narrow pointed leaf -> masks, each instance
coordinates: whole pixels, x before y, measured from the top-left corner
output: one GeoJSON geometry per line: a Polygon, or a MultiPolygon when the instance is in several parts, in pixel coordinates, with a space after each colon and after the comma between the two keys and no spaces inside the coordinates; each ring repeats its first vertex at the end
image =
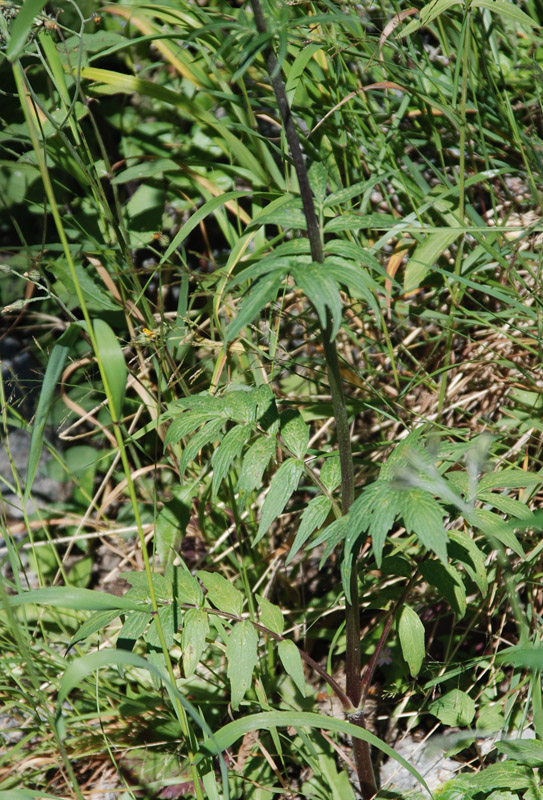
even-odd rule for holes
{"type": "Polygon", "coordinates": [[[402,608],[399,619],[398,626],[398,632],[403,656],[409,667],[411,675],[415,677],[420,670],[425,654],[425,634],[424,627],[417,613],[407,605],[402,608]]]}
{"type": "Polygon", "coordinates": [[[211,603],[221,611],[240,617],[243,605],[243,594],[237,589],[226,579],[222,576],[216,573],[202,571],[198,571],[197,576],[201,581],[207,590],[207,596],[211,603]]]}
{"type": "Polygon", "coordinates": [[[246,503],[248,495],[253,491],[261,487],[264,473],[269,463],[275,452],[276,446],[275,440],[270,437],[260,436],[250,447],[247,451],[244,457],[238,481],[237,488],[240,494],[240,504],[243,508],[246,503]]]}
{"type": "Polygon", "coordinates": [[[270,275],[267,275],[256,282],[249,291],[242,301],[241,306],[235,317],[228,327],[226,335],[226,342],[229,343],[233,341],[245,326],[252,322],[259,313],[270,303],[274,302],[278,291],[283,279],[283,271],[277,271],[270,275]]]}
{"type": "Polygon", "coordinates": [[[97,355],[102,376],[110,391],[110,399],[113,407],[113,411],[117,419],[121,419],[127,378],[127,369],[123,353],[116,335],[108,324],[100,319],[96,319],[93,326],[98,350],[97,355]]]}
{"type": "Polygon", "coordinates": [[[226,648],[226,656],[228,663],[227,674],[231,687],[231,702],[233,710],[237,710],[244,696],[251,685],[253,671],[258,659],[257,652],[258,636],[253,626],[247,619],[236,624],[231,631],[226,648]]]}
{"type": "Polygon", "coordinates": [[[305,675],[299,649],[292,640],[284,640],[279,642],[278,647],[278,651],[281,662],[287,674],[291,677],[302,696],[305,696],[305,675]]]}
{"type": "Polygon", "coordinates": [[[309,427],[304,421],[302,416],[298,410],[290,409],[281,414],[280,423],[281,435],[287,448],[293,453],[296,458],[302,459],[306,453],[309,440],[309,427]]]}
{"type": "Polygon", "coordinates": [[[190,677],[195,671],[206,648],[206,638],[209,632],[208,613],[200,609],[190,609],[184,614],[182,636],[183,666],[184,673],[186,677],[190,677]]]}
{"type": "Polygon", "coordinates": [[[287,459],[279,468],[272,479],[268,493],[263,504],[261,520],[254,544],[258,543],[266,533],[272,523],[283,511],[293,493],[297,489],[304,466],[303,462],[295,459],[287,459]]]}
{"type": "Polygon", "coordinates": [[[310,537],[314,531],[319,529],[325,522],[330,512],[332,505],[331,500],[323,494],[311,499],[302,515],[299,527],[286,561],[287,565],[310,537]]]}

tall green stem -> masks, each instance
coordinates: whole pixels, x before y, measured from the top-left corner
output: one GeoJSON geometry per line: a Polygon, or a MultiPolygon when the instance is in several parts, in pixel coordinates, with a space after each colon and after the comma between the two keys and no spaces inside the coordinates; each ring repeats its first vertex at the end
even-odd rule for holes
{"type": "MultiPolygon", "coordinates": [[[[267,68],[276,99],[292,160],[298,180],[313,261],[324,264],[324,255],[320,225],[317,217],[307,170],[301,145],[291,112],[279,65],[271,44],[264,49],[267,68]]],[[[341,469],[342,507],[343,514],[347,513],[354,499],[354,470],[348,417],[335,342],[332,338],[332,320],[328,317],[328,322],[321,332],[334,414],[341,469]]],[[[350,592],[351,602],[346,603],[346,694],[354,707],[358,708],[361,698],[360,626],[356,559],[351,564],[350,592]]],[[[376,786],[371,759],[370,746],[365,742],[357,740],[352,744],[362,795],[367,800],[375,794],[376,786]]],[[[260,0],[250,0],[258,33],[266,35],[268,31],[260,0]]],[[[365,728],[362,709],[349,716],[349,721],[365,728]]]]}

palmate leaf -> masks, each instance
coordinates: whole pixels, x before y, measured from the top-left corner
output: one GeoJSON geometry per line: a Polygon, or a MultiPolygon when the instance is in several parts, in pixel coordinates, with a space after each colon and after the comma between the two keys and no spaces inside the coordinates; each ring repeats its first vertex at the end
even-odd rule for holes
{"type": "Polygon", "coordinates": [[[263,505],[261,519],[257,534],[254,543],[255,545],[260,541],[267,531],[274,520],[281,514],[294,491],[296,490],[304,468],[303,461],[295,459],[287,459],[279,468],[273,477],[263,505]]]}
{"type": "Polygon", "coordinates": [[[180,474],[180,479],[182,479],[189,464],[193,460],[203,447],[221,437],[220,432],[224,424],[224,419],[215,419],[206,423],[203,429],[192,438],[183,452],[180,462],[179,468],[180,474]]]}
{"type": "Polygon", "coordinates": [[[447,559],[447,547],[448,537],[443,525],[443,519],[444,513],[442,508],[439,504],[429,493],[419,489],[410,489],[403,494],[403,521],[408,532],[414,532],[426,548],[434,552],[444,563],[447,559]]]}
{"type": "Polygon", "coordinates": [[[335,338],[340,327],[342,319],[342,303],[337,282],[329,274],[324,264],[314,262],[291,266],[291,274],[296,284],[304,293],[314,306],[323,329],[327,326],[329,315],[332,321],[331,340],[335,338]]]}
{"type": "Polygon", "coordinates": [[[258,636],[251,622],[246,619],[234,625],[228,639],[226,650],[226,656],[228,663],[227,674],[231,687],[231,704],[233,709],[237,710],[244,696],[251,685],[253,671],[258,659],[257,650],[258,636]]]}
{"type": "Polygon", "coordinates": [[[210,413],[200,412],[184,412],[173,421],[167,431],[164,443],[166,447],[176,443],[186,436],[190,435],[198,428],[205,424],[211,418],[217,418],[220,415],[214,413],[210,418],[210,413]]]}

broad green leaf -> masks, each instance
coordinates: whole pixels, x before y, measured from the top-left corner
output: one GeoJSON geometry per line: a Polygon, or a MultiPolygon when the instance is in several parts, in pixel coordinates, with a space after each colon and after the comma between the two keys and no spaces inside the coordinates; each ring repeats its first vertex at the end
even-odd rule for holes
{"type": "Polygon", "coordinates": [[[258,659],[257,650],[258,636],[252,624],[246,619],[234,625],[228,639],[226,648],[227,668],[227,674],[231,687],[231,704],[233,709],[237,710],[244,696],[251,685],[253,671],[258,659]]]}
{"type": "Polygon", "coordinates": [[[274,302],[278,291],[283,279],[284,271],[277,271],[272,274],[265,276],[259,280],[252,286],[247,295],[243,298],[240,309],[228,327],[226,334],[226,343],[232,342],[246,325],[250,324],[259,313],[270,303],[274,302]]]}
{"type": "Polygon", "coordinates": [[[94,612],[89,619],[80,626],[70,641],[67,650],[69,650],[78,642],[88,638],[93,634],[106,628],[120,613],[119,609],[94,612]]]}
{"type": "Polygon", "coordinates": [[[193,675],[200,661],[202,655],[206,647],[206,638],[209,633],[208,613],[200,609],[190,609],[185,614],[183,620],[182,640],[181,645],[183,653],[183,667],[184,673],[187,678],[193,675]]]}
{"type": "MultiPolygon", "coordinates": [[[[515,554],[524,559],[526,555],[522,546],[513,531],[513,526],[505,521],[495,513],[485,509],[477,509],[466,517],[469,523],[479,528],[488,536],[494,537],[506,547],[511,549],[515,554]]],[[[522,527],[520,523],[518,527],[522,527]]]]}
{"type": "Polygon", "coordinates": [[[273,438],[265,436],[260,436],[249,448],[244,457],[238,481],[237,488],[240,495],[239,502],[241,508],[245,507],[249,494],[262,486],[263,475],[270,460],[275,453],[276,443],[273,438]]]}
{"type": "Polygon", "coordinates": [[[272,523],[283,511],[293,493],[297,489],[304,467],[303,462],[295,459],[287,459],[279,468],[273,477],[263,505],[261,519],[257,534],[253,544],[257,544],[266,533],[272,523]]]}
{"type": "Polygon", "coordinates": [[[414,678],[420,670],[425,654],[425,634],[424,627],[417,613],[407,605],[404,605],[400,613],[398,624],[398,632],[403,656],[409,667],[410,673],[414,678]]]}
{"type": "Polygon", "coordinates": [[[443,525],[443,509],[435,499],[427,492],[417,489],[411,489],[404,494],[403,519],[408,532],[414,532],[426,548],[434,552],[443,562],[447,562],[447,548],[448,536],[443,525]]]}
{"type": "Polygon", "coordinates": [[[302,459],[306,453],[309,440],[309,427],[304,421],[302,416],[299,411],[293,409],[289,409],[280,414],[280,423],[281,435],[287,448],[293,453],[296,458],[302,459]]]}
{"type": "Polygon", "coordinates": [[[335,339],[341,325],[343,308],[338,285],[326,269],[326,265],[315,262],[291,267],[291,274],[297,286],[301,289],[311,302],[317,312],[322,329],[327,326],[329,316],[332,322],[331,339],[335,339]]]}
{"type": "Polygon", "coordinates": [[[498,732],[505,728],[506,722],[500,706],[499,704],[487,704],[479,708],[476,724],[476,729],[486,733],[498,732]]]}
{"type": "Polygon", "coordinates": [[[149,647],[153,648],[157,651],[161,651],[162,644],[158,628],[159,621],[166,646],[169,649],[173,646],[174,638],[179,626],[180,620],[178,616],[178,609],[173,603],[159,607],[157,615],[153,615],[150,625],[144,637],[145,642],[147,643],[149,653],[149,647]]]}
{"type": "Polygon", "coordinates": [[[67,582],[72,586],[86,588],[89,584],[91,580],[93,567],[95,560],[94,556],[86,556],[79,559],[70,569],[67,575],[67,582]]]}
{"type": "Polygon", "coordinates": [[[517,739],[509,741],[502,740],[495,743],[495,748],[501,753],[521,764],[534,768],[543,767],[543,741],[528,739],[517,739]]]}
{"type": "Polygon", "coordinates": [[[10,36],[6,51],[6,56],[10,62],[14,62],[21,54],[23,50],[31,30],[35,25],[35,19],[40,13],[46,4],[46,0],[25,0],[10,28],[10,36]]]}
{"type": "Polygon", "coordinates": [[[325,522],[330,512],[332,505],[331,500],[327,497],[323,495],[316,496],[309,502],[302,515],[299,527],[285,563],[288,565],[292,559],[309,538],[315,530],[319,529],[325,522]]]}
{"type": "Polygon", "coordinates": [[[207,597],[213,605],[221,611],[240,617],[243,605],[243,596],[241,592],[232,585],[232,583],[217,573],[198,571],[197,576],[201,581],[207,590],[207,597]]]}
{"type": "Polygon", "coordinates": [[[127,369],[123,353],[117,337],[109,325],[101,319],[95,319],[93,326],[98,350],[97,357],[105,388],[113,408],[113,412],[117,420],[121,420],[127,377],[127,369]]]}
{"type": "Polygon", "coordinates": [[[369,743],[396,761],[418,780],[425,789],[430,793],[425,781],[415,768],[401,756],[391,747],[370,732],[352,723],[325,715],[310,712],[292,711],[272,711],[245,716],[226,725],[216,733],[212,742],[203,743],[203,749],[211,754],[215,755],[229,748],[247,733],[252,731],[271,730],[278,727],[313,728],[320,730],[335,731],[369,743]]]}
{"type": "Polygon", "coordinates": [[[178,416],[170,425],[166,434],[164,444],[166,447],[179,441],[192,433],[211,419],[220,417],[219,411],[213,413],[196,411],[186,411],[178,416]]]}
{"type": "Polygon", "coordinates": [[[124,623],[117,637],[116,646],[121,649],[126,650],[133,650],[136,644],[137,640],[141,637],[151,621],[152,617],[151,613],[133,612],[127,615],[124,623]]]}
{"type": "MultiPolygon", "coordinates": [[[[322,207],[326,198],[328,179],[327,171],[323,163],[316,160],[312,165],[309,171],[309,177],[311,186],[317,205],[322,207]]],[[[300,56],[312,47],[311,44],[308,48],[304,48],[300,53],[300,56]]],[[[291,72],[289,75],[289,82],[290,78],[291,72]]]]}
{"type": "Polygon", "coordinates": [[[542,483],[542,479],[541,475],[528,472],[524,470],[511,468],[511,469],[500,470],[482,475],[477,489],[481,491],[497,488],[516,488],[533,487],[542,483]]]}
{"type": "Polygon", "coordinates": [[[186,568],[169,566],[166,570],[166,576],[171,583],[172,587],[172,595],[175,602],[191,605],[200,606],[203,602],[203,593],[198,581],[186,568]]]}
{"type": "Polygon", "coordinates": [[[212,485],[212,496],[216,497],[219,487],[226,476],[234,460],[239,457],[246,443],[252,432],[250,427],[246,425],[238,425],[229,431],[224,437],[219,447],[214,453],[212,459],[213,474],[212,485]]]}
{"type": "Polygon", "coordinates": [[[229,391],[222,395],[219,400],[222,416],[233,421],[242,423],[253,422],[256,418],[258,399],[256,391],[233,390],[235,391],[229,391]]]}
{"type": "Polygon", "coordinates": [[[503,17],[518,25],[529,27],[541,27],[539,22],[535,21],[525,12],[522,9],[506,0],[473,0],[472,5],[473,8],[484,8],[489,10],[501,17],[503,17]]]}
{"type": "Polygon", "coordinates": [[[196,434],[192,438],[183,451],[179,467],[181,481],[182,480],[186,470],[189,465],[196,457],[203,447],[221,438],[221,430],[224,424],[224,419],[217,419],[207,422],[202,429],[196,434]]]}
{"type": "Polygon", "coordinates": [[[466,591],[460,573],[449,564],[444,564],[437,561],[428,561],[420,563],[420,570],[424,578],[442,594],[460,618],[464,616],[466,609],[466,591]]]}
{"type": "Polygon", "coordinates": [[[299,649],[292,640],[283,640],[278,643],[278,651],[281,662],[287,674],[291,677],[302,696],[306,695],[305,686],[305,675],[299,649]]]}
{"type": "MultiPolygon", "coordinates": [[[[89,310],[98,312],[105,311],[119,311],[120,307],[101,287],[93,278],[90,270],[84,268],[82,264],[76,263],[75,267],[76,279],[84,299],[89,310]]],[[[54,287],[68,307],[75,308],[79,306],[79,300],[73,285],[72,274],[67,263],[59,257],[54,264],[54,273],[56,281],[54,287]]]]}
{"type": "Polygon", "coordinates": [[[486,793],[497,789],[501,789],[518,791],[535,786],[535,777],[532,769],[513,762],[504,761],[506,762],[491,764],[477,774],[470,775],[470,787],[472,787],[474,793],[486,793]]]}
{"type": "MultiPolygon", "coordinates": [[[[162,575],[158,573],[151,573],[151,581],[157,599],[167,600],[172,597],[172,588],[170,582],[162,575]]],[[[132,587],[143,590],[147,598],[149,595],[149,584],[146,572],[142,571],[137,571],[121,573],[120,577],[126,580],[132,587]]]]}
{"type": "Polygon", "coordinates": [[[497,655],[497,662],[510,664],[514,666],[518,666],[533,669],[543,670],[543,647],[539,646],[530,647],[514,647],[508,648],[497,655]]]}
{"type": "Polygon", "coordinates": [[[439,719],[444,725],[465,727],[470,725],[475,715],[475,704],[472,698],[466,693],[458,689],[454,689],[429,704],[429,711],[439,719]]]}
{"type": "Polygon", "coordinates": [[[319,477],[321,482],[328,491],[332,492],[341,484],[341,466],[340,464],[339,455],[332,454],[325,458],[319,477]]]}
{"type": "Polygon", "coordinates": [[[155,525],[155,546],[161,563],[165,565],[172,561],[176,554],[180,546],[182,537],[190,519],[190,509],[178,500],[173,501],[165,504],[158,516],[155,525]]]}
{"type": "Polygon", "coordinates": [[[259,616],[259,620],[262,625],[272,631],[278,634],[282,634],[284,627],[284,618],[280,608],[263,597],[257,594],[256,596],[260,607],[259,616]]]}
{"type": "Polygon", "coordinates": [[[77,337],[78,327],[72,323],[67,330],[61,335],[51,351],[42,384],[36,412],[33,423],[25,487],[23,499],[25,503],[29,497],[38,467],[43,445],[44,432],[58,382],[61,376],[68,355],[77,337]]]}
{"type": "Polygon", "coordinates": [[[136,611],[147,610],[146,606],[124,597],[120,597],[107,593],[84,588],[66,587],[51,587],[27,591],[20,594],[8,597],[9,606],[17,606],[29,603],[78,610],[132,610],[136,611]]]}
{"type": "Polygon", "coordinates": [[[461,562],[471,578],[477,586],[484,598],[488,590],[488,583],[487,572],[485,564],[485,556],[472,539],[463,531],[448,531],[450,541],[449,546],[449,556],[456,559],[461,562]]]}
{"type": "Polygon", "coordinates": [[[434,233],[430,233],[422,243],[418,245],[409,259],[405,269],[404,282],[404,291],[409,292],[418,288],[424,280],[429,271],[441,255],[461,234],[461,229],[451,230],[447,227],[442,230],[434,233]]]}

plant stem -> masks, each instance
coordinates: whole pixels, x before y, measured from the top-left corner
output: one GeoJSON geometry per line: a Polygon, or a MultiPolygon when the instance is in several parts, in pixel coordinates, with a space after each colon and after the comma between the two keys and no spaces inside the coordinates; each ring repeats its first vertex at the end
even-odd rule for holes
{"type": "MultiPolygon", "coordinates": [[[[267,68],[275,95],[291,156],[298,180],[313,261],[324,264],[324,253],[320,225],[316,214],[311,187],[300,142],[290,109],[278,62],[270,42],[264,49],[267,68]]],[[[339,367],[339,362],[336,345],[332,338],[332,321],[329,316],[326,326],[321,331],[335,420],[341,470],[342,512],[347,513],[354,499],[354,470],[348,416],[339,367]]],[[[351,563],[350,580],[350,602],[346,603],[346,694],[353,706],[357,709],[361,700],[360,623],[356,558],[351,563]]],[[[375,794],[377,790],[371,759],[370,745],[357,739],[352,745],[362,795],[367,800],[375,794]]],[[[260,0],[250,0],[258,32],[265,36],[268,32],[260,0]]],[[[365,728],[362,709],[348,716],[350,721],[365,728]]]]}

